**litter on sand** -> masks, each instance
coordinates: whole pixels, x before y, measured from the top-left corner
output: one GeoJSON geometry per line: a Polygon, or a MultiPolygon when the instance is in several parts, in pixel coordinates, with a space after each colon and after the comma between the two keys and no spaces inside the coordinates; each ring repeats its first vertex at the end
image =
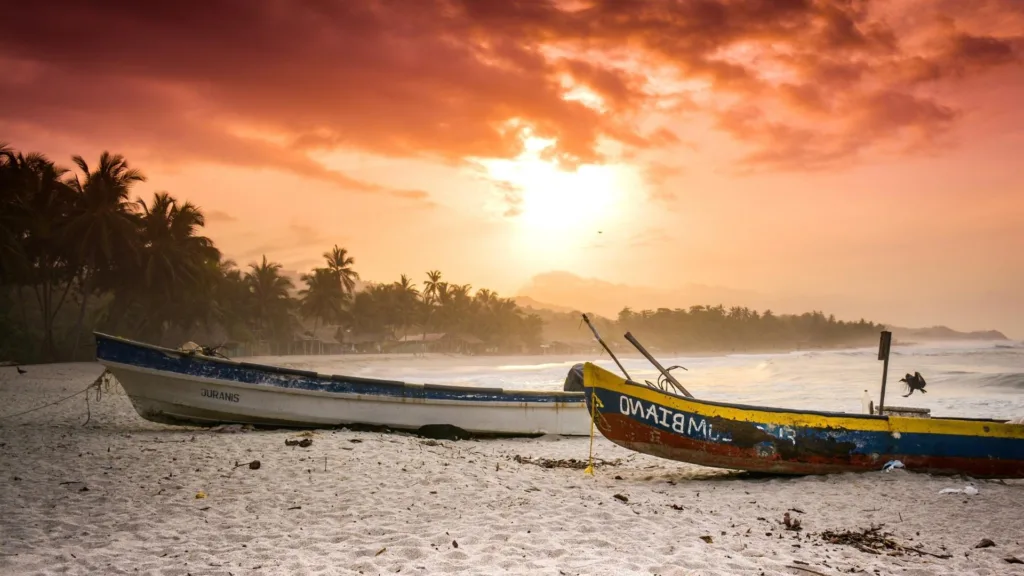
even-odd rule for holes
{"type": "Polygon", "coordinates": [[[971,485],[967,485],[964,489],[952,488],[948,488],[940,490],[939,494],[958,494],[975,495],[979,493],[978,489],[971,485]]]}
{"type": "Polygon", "coordinates": [[[904,464],[898,460],[891,460],[884,465],[882,469],[883,471],[887,472],[900,468],[905,468],[904,464]]]}

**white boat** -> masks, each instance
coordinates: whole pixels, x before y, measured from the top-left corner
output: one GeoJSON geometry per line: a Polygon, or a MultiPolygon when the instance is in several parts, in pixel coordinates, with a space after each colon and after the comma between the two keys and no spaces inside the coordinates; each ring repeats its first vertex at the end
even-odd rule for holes
{"type": "Polygon", "coordinates": [[[475,435],[526,436],[547,434],[570,435],[589,435],[590,423],[582,392],[514,390],[412,383],[337,375],[322,375],[315,372],[250,363],[150,345],[96,332],[96,357],[120,383],[141,417],[157,423],[188,425],[244,424],[286,427],[329,427],[345,425],[364,425],[406,430],[452,427],[475,435]]]}

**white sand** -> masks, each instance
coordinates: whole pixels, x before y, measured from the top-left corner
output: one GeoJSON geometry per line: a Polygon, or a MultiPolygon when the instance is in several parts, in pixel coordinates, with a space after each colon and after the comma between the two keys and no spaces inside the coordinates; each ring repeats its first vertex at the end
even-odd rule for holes
{"type": "Polygon", "coordinates": [[[550,469],[515,461],[515,456],[586,459],[589,440],[556,438],[432,443],[412,436],[342,431],[318,431],[310,448],[285,447],[296,431],[226,433],[159,426],[139,419],[124,396],[111,393],[92,405],[92,422],[84,428],[85,404],[82,397],[21,417],[3,417],[83,389],[102,371],[97,364],[30,366],[26,375],[0,367],[0,574],[397,574],[811,574],[786,566],[799,564],[823,574],[1024,574],[1024,566],[1005,563],[1005,556],[1024,558],[1024,481],[975,482],[979,495],[939,495],[941,488],[963,488],[966,480],[897,472],[788,479],[757,479],[635,454],[597,437],[594,455],[605,460],[623,459],[621,465],[599,467],[594,478],[572,469],[550,469]],[[859,529],[883,522],[896,541],[953,558],[873,555],[849,546],[824,544],[817,534],[826,529],[859,529]],[[786,532],[778,522],[793,507],[805,530],[786,532]],[[995,548],[973,549],[983,537],[995,541],[995,548]],[[258,471],[232,465],[260,459],[258,471]]]}

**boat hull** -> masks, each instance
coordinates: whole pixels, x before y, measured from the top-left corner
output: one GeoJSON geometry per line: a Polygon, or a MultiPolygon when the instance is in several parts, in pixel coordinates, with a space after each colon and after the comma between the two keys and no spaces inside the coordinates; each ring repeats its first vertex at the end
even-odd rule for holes
{"type": "Polygon", "coordinates": [[[965,474],[981,478],[1024,478],[1024,426],[989,420],[880,416],[788,410],[702,401],[667,393],[625,380],[590,363],[582,367],[588,409],[593,409],[595,428],[614,443],[642,453],[712,467],[770,473],[802,475],[876,471],[892,460],[900,460],[908,470],[936,474],[965,474]]]}
{"type": "Polygon", "coordinates": [[[155,347],[97,334],[97,358],[118,379],[139,415],[150,421],[168,424],[212,425],[230,423],[291,427],[330,427],[344,425],[362,425],[414,430],[427,426],[451,426],[476,435],[522,436],[548,434],[588,435],[590,424],[581,393],[512,391],[490,388],[408,384],[401,382],[321,375],[311,372],[218,359],[155,347]]]}

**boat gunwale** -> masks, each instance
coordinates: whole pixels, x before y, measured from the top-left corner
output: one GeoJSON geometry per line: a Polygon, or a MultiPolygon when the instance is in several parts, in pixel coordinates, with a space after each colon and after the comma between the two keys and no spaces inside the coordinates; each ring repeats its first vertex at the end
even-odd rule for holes
{"type": "MultiPolygon", "coordinates": [[[[883,415],[801,409],[769,407],[709,400],[685,396],[639,383],[622,377],[591,362],[586,362],[592,366],[608,372],[626,384],[667,396],[673,399],[718,407],[757,412],[812,415],[828,418],[857,418],[867,420],[883,420],[888,421],[893,415],[883,415]]],[[[1007,424],[1009,420],[963,417],[941,417],[929,415],[928,420],[945,420],[979,422],[989,422],[1003,424],[1007,424]]],[[[586,388],[586,381],[584,377],[584,385],[586,388]]],[[[593,384],[589,387],[594,388],[593,384]]]]}
{"type": "MultiPolygon", "coordinates": [[[[557,410],[566,408],[562,404],[584,404],[582,393],[564,402],[535,402],[511,400],[507,401],[498,401],[490,400],[421,398],[375,394],[364,394],[356,392],[336,392],[311,389],[293,388],[213,378],[206,376],[185,374],[107,360],[105,363],[117,369],[143,374],[157,375],[183,381],[274,393],[280,393],[299,396],[311,396],[349,401],[401,403],[407,403],[422,400],[424,404],[441,405],[505,408],[522,408],[525,403],[530,407],[557,410]]],[[[405,384],[405,386],[419,388],[425,386],[405,384]]],[[[144,395],[138,395],[144,398],[152,398],[144,395]]],[[[456,386],[452,388],[463,389],[456,386]]]]}
{"type": "MultiPolygon", "coordinates": [[[[379,379],[339,374],[323,374],[313,371],[250,362],[191,353],[128,339],[94,331],[93,335],[127,345],[147,349],[165,354],[170,354],[180,359],[185,357],[201,361],[286,375],[314,378],[318,380],[330,380],[349,383],[378,385],[395,388],[408,388],[466,393],[482,393],[496,395],[534,396],[540,398],[565,398],[568,403],[584,402],[584,392],[508,389],[497,387],[478,387],[425,383],[412,383],[396,380],[379,379]]],[[[180,374],[173,371],[163,370],[119,362],[98,360],[101,363],[108,362],[122,366],[144,369],[166,374],[180,374]]],[[[274,385],[255,384],[266,389],[297,391],[297,389],[274,385]]],[[[245,385],[248,383],[228,379],[210,378],[210,382],[221,382],[245,385]]],[[[308,390],[310,392],[319,392],[329,397],[344,394],[335,392],[308,390]]],[[[181,374],[194,380],[198,376],[181,374]]],[[[520,404],[523,402],[509,401],[510,404],[520,404]]],[[[459,400],[455,402],[468,402],[465,400],[459,400]]],[[[375,397],[382,395],[364,395],[375,397]]]]}

